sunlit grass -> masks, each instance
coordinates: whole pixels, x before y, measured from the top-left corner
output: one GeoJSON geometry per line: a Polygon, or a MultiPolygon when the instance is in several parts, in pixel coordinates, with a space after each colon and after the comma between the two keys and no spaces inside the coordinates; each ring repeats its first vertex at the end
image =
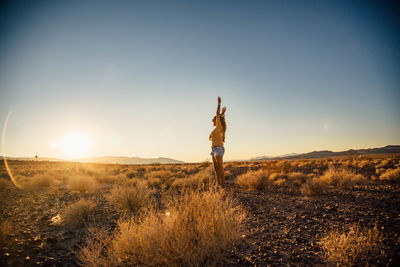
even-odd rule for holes
{"type": "Polygon", "coordinates": [[[129,181],[124,184],[118,185],[111,189],[110,193],[107,197],[108,201],[113,205],[121,210],[129,212],[135,215],[143,209],[150,206],[152,199],[152,195],[153,193],[151,189],[149,189],[146,183],[142,181],[129,181]]]}
{"type": "Polygon", "coordinates": [[[334,230],[323,236],[319,242],[320,245],[328,262],[337,266],[366,266],[375,265],[380,255],[380,250],[384,247],[382,242],[383,238],[376,225],[372,228],[361,227],[356,224],[351,226],[348,231],[344,231],[334,230]]]}
{"type": "Polygon", "coordinates": [[[101,266],[135,266],[139,265],[150,266],[212,266],[219,262],[226,253],[240,238],[239,232],[244,213],[239,204],[231,197],[218,190],[210,190],[203,192],[188,192],[177,198],[170,200],[163,211],[153,209],[141,217],[139,221],[135,219],[122,220],[118,223],[118,227],[112,236],[104,236],[104,232],[100,231],[100,239],[92,234],[88,236],[86,246],[82,247],[77,256],[82,266],[92,266],[95,261],[101,266]]]}
{"type": "Polygon", "coordinates": [[[93,201],[89,200],[81,199],[76,202],[66,206],[62,212],[61,217],[63,222],[69,224],[75,224],[77,225],[82,224],[88,221],[93,213],[93,210],[96,205],[93,201]]]}

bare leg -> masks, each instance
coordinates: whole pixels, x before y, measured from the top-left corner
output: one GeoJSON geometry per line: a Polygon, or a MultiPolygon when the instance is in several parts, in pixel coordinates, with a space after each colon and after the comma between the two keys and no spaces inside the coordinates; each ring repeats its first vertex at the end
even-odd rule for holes
{"type": "Polygon", "coordinates": [[[220,183],[220,179],[219,176],[220,176],[219,172],[219,168],[217,160],[215,156],[212,156],[214,171],[215,169],[216,179],[216,183],[219,187],[220,183]]]}
{"type": "Polygon", "coordinates": [[[224,188],[225,186],[225,173],[223,165],[223,156],[216,156],[216,159],[218,167],[218,171],[220,179],[220,184],[218,184],[224,188]]]}

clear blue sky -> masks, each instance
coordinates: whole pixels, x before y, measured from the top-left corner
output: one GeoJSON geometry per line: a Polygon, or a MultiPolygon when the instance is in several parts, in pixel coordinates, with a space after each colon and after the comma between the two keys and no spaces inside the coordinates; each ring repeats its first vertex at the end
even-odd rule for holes
{"type": "Polygon", "coordinates": [[[226,160],[247,159],[251,157],[328,149],[336,151],[345,149],[374,147],[400,143],[400,35],[399,8],[389,2],[348,1],[10,1],[0,4],[0,115],[2,125],[8,113],[12,110],[7,129],[4,150],[8,156],[33,156],[68,157],[56,145],[73,133],[85,135],[90,143],[82,156],[115,155],[149,157],[170,157],[186,161],[202,161],[209,157],[210,144],[208,140],[218,94],[227,107],[226,160]]]}

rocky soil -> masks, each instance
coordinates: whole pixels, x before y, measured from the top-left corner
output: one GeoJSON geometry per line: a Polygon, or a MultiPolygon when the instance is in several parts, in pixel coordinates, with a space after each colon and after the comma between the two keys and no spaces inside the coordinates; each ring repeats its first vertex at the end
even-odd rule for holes
{"type": "MultiPolygon", "coordinates": [[[[227,266],[292,266],[327,265],[318,244],[319,237],[332,229],[346,229],[353,223],[370,226],[376,223],[385,236],[385,249],[381,260],[373,265],[392,266],[400,266],[399,250],[400,216],[400,185],[374,184],[355,188],[349,191],[334,190],[324,197],[306,198],[301,195],[298,189],[283,186],[272,187],[266,191],[247,191],[236,186],[230,179],[225,190],[235,196],[247,211],[247,216],[244,223],[241,243],[231,251],[220,265],[227,266]]],[[[65,189],[50,192],[43,190],[23,191],[11,187],[0,190],[0,211],[1,221],[9,220],[11,224],[10,234],[6,238],[1,247],[0,266],[77,266],[73,251],[84,242],[86,227],[79,226],[53,225],[50,219],[59,214],[62,208],[82,197],[95,201],[97,205],[95,215],[91,223],[113,229],[116,221],[120,215],[108,203],[104,197],[106,190],[87,194],[75,194],[65,189]]]]}
{"type": "Polygon", "coordinates": [[[289,188],[272,188],[267,192],[245,191],[231,184],[228,189],[237,196],[248,212],[245,222],[245,237],[243,242],[233,250],[230,258],[225,261],[225,265],[230,266],[234,265],[271,266],[301,266],[310,265],[315,266],[327,264],[317,243],[320,236],[333,229],[342,229],[347,230],[350,225],[357,223],[363,226],[372,227],[376,222],[385,238],[385,250],[381,260],[371,264],[379,266],[400,266],[400,248],[399,244],[400,224],[400,187],[396,185],[371,185],[355,189],[349,192],[342,192],[336,189],[327,196],[315,198],[305,198],[299,193],[289,188]]]}

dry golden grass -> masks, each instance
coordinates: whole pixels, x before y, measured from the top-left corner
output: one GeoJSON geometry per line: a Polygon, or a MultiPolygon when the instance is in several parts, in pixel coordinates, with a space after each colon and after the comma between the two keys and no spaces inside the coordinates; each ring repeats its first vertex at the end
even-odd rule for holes
{"type": "Polygon", "coordinates": [[[299,186],[303,184],[308,180],[312,178],[312,175],[307,175],[303,173],[299,172],[292,172],[294,173],[289,173],[287,177],[289,183],[290,183],[296,186],[299,186]]]}
{"type": "Polygon", "coordinates": [[[82,224],[88,221],[93,212],[94,207],[96,206],[94,202],[90,200],[80,199],[80,200],[65,207],[61,215],[63,222],[70,224],[82,224]]]}
{"type": "Polygon", "coordinates": [[[45,175],[35,175],[34,177],[30,178],[30,186],[34,188],[47,188],[52,186],[55,185],[56,181],[54,177],[49,176],[45,175]]]}
{"type": "Polygon", "coordinates": [[[392,163],[393,162],[389,159],[385,159],[381,161],[379,161],[381,162],[377,164],[376,167],[377,168],[388,168],[392,163]]]}
{"type": "Polygon", "coordinates": [[[338,266],[367,266],[376,264],[376,260],[379,256],[380,249],[382,248],[382,235],[376,225],[372,228],[363,228],[356,224],[352,226],[348,232],[334,230],[323,236],[319,242],[320,247],[323,251],[328,263],[338,266]]]}
{"type": "Polygon", "coordinates": [[[131,171],[127,173],[126,172],[126,176],[129,178],[140,177],[142,176],[138,173],[140,172],[135,171],[131,171]]]}
{"type": "Polygon", "coordinates": [[[206,160],[202,162],[199,166],[201,168],[205,168],[210,167],[212,163],[208,160],[206,160]]]}
{"type": "Polygon", "coordinates": [[[316,196],[325,194],[328,190],[329,188],[329,184],[316,177],[314,178],[313,178],[306,183],[305,183],[301,186],[300,191],[303,195],[308,196],[316,196]]]}
{"type": "Polygon", "coordinates": [[[204,192],[187,192],[177,199],[170,201],[167,205],[167,209],[163,212],[152,210],[138,221],[133,219],[119,222],[117,230],[108,242],[102,242],[108,238],[103,237],[97,243],[93,237],[89,236],[87,241],[88,245],[80,250],[77,256],[82,266],[90,266],[100,258],[98,266],[211,266],[215,265],[240,238],[239,231],[244,214],[242,208],[229,196],[218,190],[212,189],[204,192]]]}
{"type": "Polygon", "coordinates": [[[73,191],[83,192],[87,192],[95,190],[98,186],[98,184],[95,179],[90,176],[72,176],[68,178],[67,183],[68,188],[73,191]]]}
{"type": "Polygon", "coordinates": [[[187,165],[189,166],[185,166],[181,167],[183,168],[182,170],[188,175],[190,175],[199,171],[199,169],[197,165],[187,165]]]}
{"type": "Polygon", "coordinates": [[[105,229],[99,228],[89,227],[88,232],[86,236],[86,244],[78,247],[78,250],[74,251],[78,261],[77,263],[81,266],[90,267],[105,267],[111,266],[111,259],[106,256],[106,251],[110,245],[111,237],[106,231],[105,229]]]}
{"type": "Polygon", "coordinates": [[[107,197],[107,199],[111,204],[120,209],[131,213],[136,214],[144,208],[149,206],[152,202],[152,190],[148,188],[145,182],[141,181],[129,181],[128,183],[114,187],[110,192],[110,193],[107,197]]]}
{"type": "Polygon", "coordinates": [[[371,162],[368,160],[362,160],[360,161],[359,161],[357,165],[359,169],[360,167],[360,169],[363,168],[370,167],[372,162],[371,162]]]}
{"type": "Polygon", "coordinates": [[[154,170],[156,171],[147,172],[144,174],[144,178],[151,180],[156,178],[161,180],[164,184],[168,185],[172,184],[173,180],[174,174],[171,170],[154,170]]]}
{"type": "Polygon", "coordinates": [[[322,195],[327,193],[330,187],[346,189],[350,188],[356,185],[366,184],[369,180],[361,174],[357,174],[345,168],[330,168],[321,176],[310,179],[305,183],[301,186],[300,190],[303,195],[310,196],[322,195]]]}
{"type": "Polygon", "coordinates": [[[383,168],[376,168],[375,172],[378,176],[379,175],[383,174],[386,170],[383,168]]]}
{"type": "Polygon", "coordinates": [[[319,179],[324,182],[330,185],[337,187],[348,188],[352,186],[357,185],[364,184],[368,182],[367,178],[360,174],[357,174],[352,171],[348,169],[342,168],[329,168],[319,179]]]}
{"type": "Polygon", "coordinates": [[[16,175],[15,177],[16,181],[20,187],[21,189],[28,190],[34,190],[42,188],[48,188],[54,185],[56,180],[52,177],[48,175],[44,174],[35,174],[33,175],[28,177],[20,175],[16,175]]]}
{"type": "Polygon", "coordinates": [[[162,187],[163,183],[163,182],[160,178],[152,177],[153,178],[149,178],[148,177],[147,182],[150,187],[160,189],[162,187]]]}
{"type": "Polygon", "coordinates": [[[175,179],[173,183],[172,184],[173,187],[180,188],[192,188],[194,189],[202,187],[207,184],[211,182],[212,182],[213,176],[213,171],[212,167],[208,167],[192,175],[187,178],[181,178],[175,179]]]}
{"type": "Polygon", "coordinates": [[[291,171],[293,167],[292,165],[293,161],[287,160],[278,160],[275,165],[275,169],[281,172],[285,172],[286,173],[291,172],[291,171]]]}
{"type": "Polygon", "coordinates": [[[387,171],[380,175],[379,179],[382,181],[384,181],[392,183],[399,183],[400,181],[400,169],[388,169],[387,171]]]}
{"type": "Polygon", "coordinates": [[[175,172],[174,175],[175,178],[182,178],[186,176],[186,173],[181,170],[179,170],[175,172]]]}
{"type": "Polygon", "coordinates": [[[124,181],[128,179],[128,178],[125,174],[109,175],[103,174],[99,174],[94,177],[95,182],[96,182],[99,184],[117,184],[122,182],[120,181],[124,181]]]}
{"type": "Polygon", "coordinates": [[[265,189],[267,185],[271,183],[269,179],[269,175],[270,175],[269,171],[264,169],[260,169],[256,171],[248,171],[245,173],[239,176],[238,177],[235,181],[236,184],[243,187],[253,190],[261,190],[265,189]]]}

